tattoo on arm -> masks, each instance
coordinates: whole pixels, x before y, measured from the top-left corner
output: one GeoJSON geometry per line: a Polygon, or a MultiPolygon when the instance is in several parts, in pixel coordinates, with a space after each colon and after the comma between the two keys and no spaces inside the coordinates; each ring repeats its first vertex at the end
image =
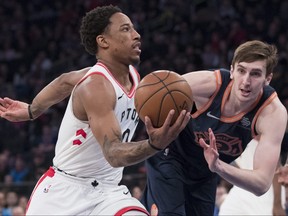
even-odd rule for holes
{"type": "Polygon", "coordinates": [[[104,135],[103,150],[105,153],[105,155],[109,156],[108,152],[114,149],[112,147],[112,143],[117,142],[121,142],[122,138],[121,132],[119,131],[114,130],[112,128],[113,132],[114,136],[115,134],[115,139],[111,140],[110,141],[107,135],[108,134],[104,135]]]}

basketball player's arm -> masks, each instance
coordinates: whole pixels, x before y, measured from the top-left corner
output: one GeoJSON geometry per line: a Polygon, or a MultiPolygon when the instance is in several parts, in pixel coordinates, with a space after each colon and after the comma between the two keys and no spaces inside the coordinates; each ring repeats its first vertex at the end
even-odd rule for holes
{"type": "Polygon", "coordinates": [[[202,105],[207,103],[207,98],[209,98],[213,94],[216,89],[216,81],[217,81],[216,77],[216,73],[209,71],[197,71],[193,72],[190,72],[183,75],[182,76],[188,83],[191,88],[192,92],[192,98],[198,110],[199,109],[203,106],[202,105]]]}
{"type": "MultiPolygon", "coordinates": [[[[81,107],[76,110],[73,109],[76,116],[82,120],[86,118],[89,122],[90,127],[96,139],[100,145],[104,156],[111,166],[116,167],[120,167],[132,165],[140,162],[155,154],[157,151],[149,145],[148,140],[144,140],[136,142],[122,142],[122,134],[119,122],[114,113],[116,98],[114,89],[110,82],[100,75],[92,75],[85,80],[74,90],[73,107],[81,107]],[[87,116],[80,115],[84,109],[87,116]],[[80,110],[78,114],[77,110],[80,110]]],[[[190,114],[183,111],[175,122],[171,127],[170,125],[174,112],[171,110],[164,124],[161,128],[153,128],[150,119],[145,119],[145,123],[150,142],[159,149],[163,149],[171,142],[175,139],[182,129],[184,129],[190,118],[190,114]]],[[[119,110],[117,111],[125,113],[124,118],[129,118],[136,124],[137,119],[133,119],[128,115],[127,110],[119,110]]]]}
{"type": "Polygon", "coordinates": [[[256,123],[256,128],[259,135],[259,142],[254,154],[253,169],[254,170],[238,169],[220,160],[218,152],[217,152],[215,136],[211,130],[209,132],[210,145],[207,145],[203,139],[200,139],[200,144],[203,148],[205,157],[211,171],[218,173],[223,178],[229,182],[253,193],[258,196],[262,195],[268,190],[271,185],[279,158],[281,144],[287,124],[287,112],[285,107],[281,103],[278,98],[275,98],[272,103],[263,109],[256,123]]]}
{"type": "Polygon", "coordinates": [[[60,76],[55,79],[40,91],[35,97],[30,105],[30,115],[29,117],[28,105],[30,104],[21,101],[15,100],[8,98],[0,98],[0,116],[5,119],[14,122],[25,121],[35,119],[41,115],[45,111],[54,104],[58,103],[70,95],[72,90],[75,85],[85,74],[90,68],[86,68],[79,70],[61,74],[60,76]],[[32,115],[32,119],[30,118],[32,115]]]}

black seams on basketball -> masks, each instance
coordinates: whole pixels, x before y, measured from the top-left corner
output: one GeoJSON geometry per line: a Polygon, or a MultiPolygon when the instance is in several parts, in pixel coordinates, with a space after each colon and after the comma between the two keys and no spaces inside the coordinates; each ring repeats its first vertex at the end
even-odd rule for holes
{"type": "Polygon", "coordinates": [[[143,78],[139,84],[136,90],[135,97],[135,106],[141,120],[144,121],[145,116],[151,117],[150,118],[154,127],[160,127],[163,125],[168,114],[171,109],[176,110],[171,123],[172,124],[175,122],[181,111],[184,109],[191,112],[193,104],[192,97],[192,92],[190,87],[186,80],[181,76],[173,71],[163,70],[159,70],[150,73],[143,78]]]}

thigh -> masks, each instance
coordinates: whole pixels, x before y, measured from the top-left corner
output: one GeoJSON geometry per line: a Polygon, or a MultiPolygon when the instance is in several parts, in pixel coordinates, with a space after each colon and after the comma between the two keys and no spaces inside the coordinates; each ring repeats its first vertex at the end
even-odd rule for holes
{"type": "Polygon", "coordinates": [[[59,178],[56,174],[52,176],[46,175],[44,174],[37,184],[30,198],[29,203],[27,207],[27,211],[26,215],[88,215],[92,210],[97,202],[93,198],[95,191],[92,190],[86,187],[72,183],[68,181],[63,181],[63,177],[59,178]]]}
{"type": "Polygon", "coordinates": [[[185,215],[185,199],[183,189],[183,182],[179,173],[170,163],[170,165],[166,164],[161,166],[161,172],[149,163],[146,163],[147,173],[147,183],[145,188],[143,194],[141,201],[147,209],[151,212],[151,208],[156,206],[158,210],[158,216],[164,215],[162,216],[175,215],[185,215]],[[162,174],[165,173],[165,175],[162,174]]]}
{"type": "Polygon", "coordinates": [[[133,215],[149,215],[148,211],[146,209],[137,198],[132,197],[130,193],[127,193],[128,190],[126,186],[117,186],[116,188],[105,191],[103,195],[104,199],[103,202],[96,206],[90,215],[117,215],[115,216],[128,215],[136,212],[138,213],[133,215]]]}
{"type": "Polygon", "coordinates": [[[216,190],[218,181],[218,177],[215,173],[208,178],[208,179],[200,181],[192,185],[190,184],[185,186],[184,190],[185,192],[185,197],[186,203],[185,205],[186,215],[200,216],[207,215],[213,215],[214,213],[215,202],[216,190]]]}

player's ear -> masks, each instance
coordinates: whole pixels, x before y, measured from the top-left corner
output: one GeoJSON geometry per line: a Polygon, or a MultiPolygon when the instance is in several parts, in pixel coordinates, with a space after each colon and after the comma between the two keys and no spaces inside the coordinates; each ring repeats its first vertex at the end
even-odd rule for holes
{"type": "Polygon", "coordinates": [[[233,79],[233,66],[231,64],[230,69],[230,79],[233,79]]]}
{"type": "Polygon", "coordinates": [[[271,73],[266,77],[265,84],[265,85],[269,85],[273,77],[273,73],[271,73]]]}
{"type": "Polygon", "coordinates": [[[96,38],[96,42],[98,45],[99,46],[103,48],[107,48],[109,46],[105,38],[106,37],[102,35],[98,35],[96,38]]]}

